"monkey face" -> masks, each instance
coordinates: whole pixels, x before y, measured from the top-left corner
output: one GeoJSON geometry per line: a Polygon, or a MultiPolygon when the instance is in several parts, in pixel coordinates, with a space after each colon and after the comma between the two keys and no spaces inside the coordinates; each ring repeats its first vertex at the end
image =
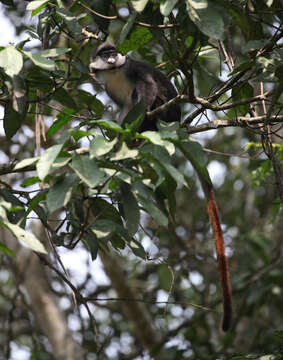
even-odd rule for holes
{"type": "Polygon", "coordinates": [[[91,59],[90,65],[89,65],[91,73],[95,73],[99,71],[106,70],[116,69],[120,67],[125,64],[126,60],[126,56],[124,56],[117,52],[117,51],[114,45],[108,43],[104,43],[98,47],[91,59]]]}

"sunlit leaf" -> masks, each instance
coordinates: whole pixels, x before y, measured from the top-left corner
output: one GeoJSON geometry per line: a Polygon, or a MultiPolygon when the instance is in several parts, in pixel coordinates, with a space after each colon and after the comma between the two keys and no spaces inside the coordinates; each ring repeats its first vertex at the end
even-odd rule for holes
{"type": "Polygon", "coordinates": [[[40,158],[36,165],[37,170],[39,178],[42,180],[48,175],[53,164],[56,158],[60,152],[63,146],[63,144],[59,144],[61,145],[56,145],[52,146],[45,151],[45,152],[40,158]]]}
{"type": "Polygon", "coordinates": [[[12,77],[15,75],[19,74],[23,66],[23,59],[22,54],[12,45],[7,46],[4,50],[0,51],[0,67],[4,68],[5,73],[8,75],[12,77]]]}
{"type": "Polygon", "coordinates": [[[27,158],[19,162],[15,165],[14,170],[17,170],[31,165],[35,163],[39,160],[39,157],[35,157],[31,158],[27,158]]]}
{"type": "Polygon", "coordinates": [[[25,55],[29,57],[33,62],[36,65],[44,69],[44,70],[53,71],[55,70],[55,61],[48,59],[41,54],[40,52],[34,53],[33,53],[29,51],[23,51],[25,55]]]}
{"type": "Polygon", "coordinates": [[[131,0],[131,3],[134,9],[138,12],[142,12],[146,6],[149,0],[131,0]]]}
{"type": "Polygon", "coordinates": [[[47,254],[47,252],[44,247],[42,243],[37,239],[35,235],[31,233],[26,231],[19,226],[8,222],[6,222],[1,224],[11,231],[16,238],[21,241],[27,246],[34,251],[42,253],[47,254]]]}
{"type": "Polygon", "coordinates": [[[104,155],[111,151],[117,142],[117,138],[115,138],[111,141],[106,140],[103,136],[97,136],[91,141],[90,146],[90,157],[91,159],[94,158],[104,155]]]}
{"type": "Polygon", "coordinates": [[[175,146],[170,142],[162,139],[160,133],[155,131],[146,131],[137,136],[137,137],[141,138],[145,138],[149,140],[154,144],[159,145],[165,147],[169,154],[172,155],[175,153],[175,146]]]}
{"type": "Polygon", "coordinates": [[[129,149],[126,144],[127,143],[122,143],[121,149],[114,154],[111,158],[112,161],[116,161],[125,159],[130,158],[134,158],[138,156],[138,150],[134,149],[129,149]]]}
{"type": "Polygon", "coordinates": [[[31,11],[38,9],[38,8],[47,3],[48,3],[49,0],[35,0],[37,1],[32,1],[27,4],[26,9],[26,10],[31,11]]]}
{"type": "Polygon", "coordinates": [[[178,1],[179,0],[162,0],[160,4],[160,11],[162,15],[166,17],[171,13],[175,6],[178,1]]]}

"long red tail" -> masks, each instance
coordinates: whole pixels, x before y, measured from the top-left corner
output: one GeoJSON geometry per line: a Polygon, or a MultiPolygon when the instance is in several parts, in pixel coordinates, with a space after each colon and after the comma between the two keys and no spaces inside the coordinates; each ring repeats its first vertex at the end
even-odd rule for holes
{"type": "Polygon", "coordinates": [[[218,265],[220,280],[222,288],[223,304],[223,320],[222,327],[223,331],[227,331],[229,329],[232,317],[232,301],[231,288],[229,276],[228,265],[225,253],[224,245],[223,236],[221,228],[218,209],[215,198],[213,188],[205,179],[201,179],[202,187],[205,194],[207,204],[207,208],[211,226],[213,231],[215,247],[216,249],[218,265]]]}

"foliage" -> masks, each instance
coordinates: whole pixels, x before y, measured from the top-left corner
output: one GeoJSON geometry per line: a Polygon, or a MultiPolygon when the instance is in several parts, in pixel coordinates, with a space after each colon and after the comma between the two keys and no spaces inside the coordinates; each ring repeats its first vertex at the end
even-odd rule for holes
{"type": "MultiPolygon", "coordinates": [[[[0,50],[0,102],[4,109],[3,125],[7,145],[3,149],[10,158],[11,166],[0,166],[0,173],[5,176],[0,189],[0,224],[34,251],[46,252],[38,238],[31,233],[29,216],[36,217],[49,234],[55,251],[65,248],[72,253],[82,248],[96,261],[98,254],[121,253],[129,259],[125,268],[131,285],[139,289],[136,297],[149,303],[147,308],[160,339],[152,347],[144,345],[133,329],[121,315],[120,303],[108,303],[105,314],[100,303],[90,298],[112,298],[111,288],[96,287],[95,291],[87,290],[88,277],[80,288],[101,313],[96,320],[102,359],[114,351],[116,359],[137,358],[150,353],[153,358],[172,359],[216,359],[278,358],[282,352],[281,305],[282,284],[281,253],[282,223],[279,219],[282,200],[282,145],[275,143],[281,138],[283,73],[282,60],[282,4],[279,0],[269,1],[180,0],[78,1],[73,2],[49,0],[27,2],[26,9],[21,10],[18,2],[4,0],[6,14],[12,19],[16,10],[28,13],[36,20],[36,26],[28,27],[26,41],[9,45],[0,50]],[[158,122],[158,131],[138,132],[145,110],[142,102],[134,107],[120,126],[115,120],[115,110],[109,111],[108,98],[96,95],[104,90],[90,79],[88,68],[89,59],[94,49],[104,38],[104,34],[117,43],[120,51],[160,67],[172,80],[181,95],[175,101],[183,104],[183,124],[158,122]],[[220,302],[216,264],[213,255],[213,245],[203,198],[194,174],[199,173],[211,182],[208,170],[213,162],[224,168],[217,194],[229,254],[235,306],[233,330],[224,336],[218,331],[220,302]],[[166,311],[155,302],[165,294],[169,301],[166,311]],[[15,165],[10,147],[16,144],[20,147],[15,165]],[[245,144],[251,144],[246,147],[245,158],[235,156],[245,144]],[[32,38],[40,41],[32,50],[29,43],[32,38]],[[214,150],[215,154],[206,156],[207,147],[214,150]],[[209,129],[224,128],[210,135],[209,129]],[[104,333],[106,327],[111,327],[110,336],[104,333]],[[45,135],[44,121],[50,125],[45,135]],[[25,134],[34,133],[31,141],[25,134]],[[206,136],[194,135],[204,131],[206,136]]],[[[77,315],[82,342],[90,360],[97,352],[90,320],[77,315]]],[[[5,258],[16,255],[8,244],[0,242],[0,251],[5,258]]],[[[35,359],[39,350],[37,342],[25,341],[35,359]]],[[[44,341],[40,348],[41,358],[52,358],[44,341]]],[[[7,295],[12,284],[5,284],[4,291],[7,295]]],[[[69,296],[61,285],[64,298],[69,296]]]]}

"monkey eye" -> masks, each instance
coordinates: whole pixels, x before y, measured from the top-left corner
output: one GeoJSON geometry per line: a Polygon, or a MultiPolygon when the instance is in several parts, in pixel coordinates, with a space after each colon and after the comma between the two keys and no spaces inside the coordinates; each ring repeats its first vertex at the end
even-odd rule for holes
{"type": "Polygon", "coordinates": [[[99,55],[105,60],[108,60],[110,58],[116,58],[117,54],[117,52],[112,50],[108,50],[110,51],[105,51],[99,55]]]}

